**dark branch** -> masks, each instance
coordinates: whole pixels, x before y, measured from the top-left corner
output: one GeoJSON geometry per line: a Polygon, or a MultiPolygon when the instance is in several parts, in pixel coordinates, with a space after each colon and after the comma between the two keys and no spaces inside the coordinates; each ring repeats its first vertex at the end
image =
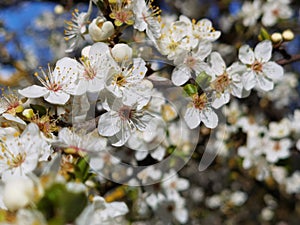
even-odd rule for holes
{"type": "Polygon", "coordinates": [[[288,59],[281,59],[276,61],[278,64],[283,66],[289,64],[290,64],[294,62],[300,61],[300,54],[295,54],[297,55],[293,55],[288,59]]]}

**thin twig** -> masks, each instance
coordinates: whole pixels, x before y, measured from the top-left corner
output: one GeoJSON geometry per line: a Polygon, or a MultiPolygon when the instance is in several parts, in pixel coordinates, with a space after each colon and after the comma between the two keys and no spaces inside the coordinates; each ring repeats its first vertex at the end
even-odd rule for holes
{"type": "Polygon", "coordinates": [[[294,63],[292,62],[300,61],[300,54],[295,54],[297,55],[292,55],[290,59],[281,59],[276,61],[278,64],[283,66],[289,64],[294,63]]]}

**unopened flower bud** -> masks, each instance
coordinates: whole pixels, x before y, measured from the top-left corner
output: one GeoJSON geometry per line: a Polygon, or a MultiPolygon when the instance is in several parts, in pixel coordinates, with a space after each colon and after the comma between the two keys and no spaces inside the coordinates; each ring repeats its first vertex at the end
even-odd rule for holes
{"type": "Polygon", "coordinates": [[[34,115],[34,113],[32,109],[25,109],[22,113],[22,115],[28,119],[31,119],[34,115]]]}
{"type": "Polygon", "coordinates": [[[64,11],[64,7],[61,5],[59,4],[54,7],[54,12],[59,15],[63,13],[64,11]]]}
{"type": "Polygon", "coordinates": [[[117,44],[112,48],[111,52],[114,59],[118,62],[127,61],[131,60],[132,56],[132,49],[126,44],[124,44],[120,43],[122,44],[117,44]]]}
{"type": "Polygon", "coordinates": [[[282,42],[283,39],[281,34],[277,32],[275,34],[274,32],[271,36],[271,39],[273,43],[278,43],[282,42]]]}
{"type": "Polygon", "coordinates": [[[294,39],[294,33],[289,29],[287,30],[285,30],[282,34],[284,40],[286,41],[290,41],[294,39]]]}
{"type": "Polygon", "coordinates": [[[109,21],[105,21],[105,19],[101,17],[96,17],[89,26],[89,33],[94,42],[102,41],[107,39],[114,34],[114,27],[113,23],[109,21]]]}
{"type": "Polygon", "coordinates": [[[26,206],[34,199],[34,185],[33,181],[28,178],[20,177],[19,177],[12,179],[8,180],[5,184],[3,196],[3,201],[8,210],[13,211],[17,210],[26,206]]]}

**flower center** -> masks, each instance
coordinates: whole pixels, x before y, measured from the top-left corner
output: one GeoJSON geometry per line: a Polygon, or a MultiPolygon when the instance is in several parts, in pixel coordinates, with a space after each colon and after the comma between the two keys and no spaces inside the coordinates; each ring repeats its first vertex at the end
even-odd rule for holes
{"type": "Polygon", "coordinates": [[[175,51],[179,44],[179,43],[174,41],[173,39],[168,46],[168,49],[172,50],[170,51],[175,51]]]}
{"type": "Polygon", "coordinates": [[[130,16],[130,14],[128,12],[124,11],[119,11],[121,12],[117,12],[116,15],[116,19],[117,19],[122,22],[125,23],[128,19],[130,16]]]}
{"type": "Polygon", "coordinates": [[[51,90],[55,92],[60,90],[63,88],[59,85],[61,84],[53,83],[49,85],[48,90],[51,90]]]}
{"type": "Polygon", "coordinates": [[[117,74],[114,76],[112,84],[114,85],[114,84],[120,87],[124,86],[127,82],[125,76],[121,73],[119,74],[117,74]]]}
{"type": "Polygon", "coordinates": [[[119,117],[123,120],[130,120],[132,116],[132,111],[131,107],[127,106],[122,106],[119,111],[118,114],[119,112],[119,117]]]}
{"type": "Polygon", "coordinates": [[[10,162],[8,162],[10,166],[15,168],[18,167],[24,162],[26,157],[26,153],[19,153],[15,156],[13,156],[10,162]]]}
{"type": "Polygon", "coordinates": [[[124,23],[129,24],[127,25],[132,25],[134,23],[133,16],[133,12],[129,9],[128,9],[124,6],[116,4],[116,6],[114,7],[111,6],[112,12],[109,16],[113,19],[116,21],[114,21],[116,26],[120,26],[124,23]]]}
{"type": "Polygon", "coordinates": [[[194,67],[196,63],[196,59],[194,57],[190,56],[188,56],[186,60],[186,64],[189,68],[193,68],[194,67]]]}
{"type": "Polygon", "coordinates": [[[83,75],[86,80],[92,80],[96,77],[96,73],[92,66],[91,65],[90,60],[88,58],[84,57],[83,57],[80,59],[84,67],[84,71],[83,75]]]}
{"type": "Polygon", "coordinates": [[[58,131],[58,128],[56,124],[56,120],[50,118],[49,115],[45,115],[40,118],[38,115],[34,115],[31,120],[31,122],[33,122],[38,125],[39,129],[43,132],[46,137],[50,137],[52,136],[52,132],[58,131]]]}
{"type": "Polygon", "coordinates": [[[196,109],[202,110],[207,106],[205,105],[209,102],[208,101],[207,97],[205,93],[201,94],[200,96],[197,94],[196,93],[193,97],[193,104],[196,109]]]}
{"type": "Polygon", "coordinates": [[[217,92],[222,93],[226,90],[230,83],[230,80],[227,73],[225,73],[219,76],[213,81],[211,85],[213,89],[215,89],[217,92]]]}
{"type": "Polygon", "coordinates": [[[251,68],[252,70],[258,73],[258,72],[262,72],[262,63],[261,63],[257,61],[256,61],[252,64],[251,68]]]}
{"type": "Polygon", "coordinates": [[[276,142],[273,148],[273,150],[277,152],[281,150],[281,147],[280,142],[276,142]]]}
{"type": "Polygon", "coordinates": [[[279,16],[279,10],[278,9],[274,9],[273,11],[272,9],[272,14],[277,17],[279,16]]]}

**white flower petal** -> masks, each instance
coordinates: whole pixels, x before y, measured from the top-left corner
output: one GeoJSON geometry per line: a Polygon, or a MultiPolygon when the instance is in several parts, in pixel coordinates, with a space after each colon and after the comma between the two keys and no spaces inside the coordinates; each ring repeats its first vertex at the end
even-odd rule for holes
{"type": "Polygon", "coordinates": [[[217,109],[224,105],[228,103],[230,99],[230,94],[228,93],[222,93],[220,97],[216,97],[212,103],[212,106],[217,109]]]}
{"type": "Polygon", "coordinates": [[[255,60],[255,56],[253,51],[250,47],[249,45],[243,45],[239,50],[239,54],[238,56],[240,61],[245,64],[249,64],[249,65],[253,64],[255,60]]]}
{"type": "Polygon", "coordinates": [[[207,32],[211,31],[212,26],[212,22],[208,19],[202,19],[198,21],[197,24],[199,26],[197,26],[201,32],[207,32]]]}
{"type": "Polygon", "coordinates": [[[272,53],[272,45],[271,41],[265,40],[267,41],[263,41],[258,44],[257,45],[254,50],[255,58],[260,62],[267,62],[271,59],[272,53]]]}
{"type": "Polygon", "coordinates": [[[87,89],[87,81],[85,80],[80,80],[78,84],[77,84],[75,89],[74,90],[73,94],[76,95],[84,95],[82,94],[86,93],[87,89]]]}
{"type": "Polygon", "coordinates": [[[58,91],[54,92],[55,91],[49,91],[49,95],[48,96],[44,96],[44,99],[50,103],[54,104],[63,105],[70,99],[70,95],[62,91],[58,91]]]}
{"type": "Polygon", "coordinates": [[[270,80],[267,78],[262,76],[258,76],[257,79],[259,88],[260,88],[265,91],[269,91],[273,89],[274,87],[274,83],[270,80]]]}
{"type": "Polygon", "coordinates": [[[184,65],[180,65],[175,68],[172,73],[172,81],[174,85],[178,86],[182,85],[186,82],[187,82],[191,75],[191,72],[189,68],[184,65]]]}
{"type": "Polygon", "coordinates": [[[165,148],[161,146],[159,146],[159,147],[152,152],[151,151],[151,156],[155,159],[159,161],[161,161],[165,155],[165,148]]]}
{"type": "Polygon", "coordinates": [[[135,158],[139,161],[143,160],[144,159],[145,159],[148,154],[148,152],[146,151],[136,151],[135,156],[135,158]]]}
{"type": "Polygon", "coordinates": [[[190,185],[188,180],[184,179],[178,179],[177,184],[177,188],[180,192],[181,191],[188,189],[190,185]]]}
{"type": "Polygon", "coordinates": [[[220,54],[217,52],[212,52],[210,56],[210,63],[212,67],[213,72],[217,75],[222,75],[226,69],[226,65],[220,54]]]}
{"type": "Polygon", "coordinates": [[[119,67],[118,65],[113,58],[110,53],[110,50],[107,44],[100,42],[99,42],[92,45],[89,52],[89,59],[91,63],[91,66],[94,68],[97,73],[97,77],[101,78],[105,78],[110,68],[118,69],[119,67]]]}
{"type": "Polygon", "coordinates": [[[55,68],[52,74],[52,75],[54,79],[54,83],[59,84],[61,84],[62,88],[66,93],[74,95],[76,92],[76,83],[78,80],[79,73],[81,70],[80,64],[74,59],[67,57],[65,57],[57,61],[55,68]]]}
{"type": "Polygon", "coordinates": [[[146,64],[144,60],[140,58],[134,58],[133,61],[133,69],[131,77],[135,78],[139,80],[143,79],[147,71],[147,67],[145,66],[146,64]]]}
{"type": "Polygon", "coordinates": [[[47,93],[48,95],[49,90],[48,90],[44,87],[39,86],[35,85],[33,85],[18,91],[21,95],[26,97],[29,98],[38,98],[46,95],[47,93]]]}
{"type": "Polygon", "coordinates": [[[104,79],[98,79],[98,77],[93,78],[95,79],[89,81],[87,86],[87,90],[90,92],[97,92],[101,91],[104,87],[105,82],[104,79]]]}
{"type": "Polygon", "coordinates": [[[100,135],[107,136],[112,136],[116,134],[120,131],[121,128],[120,123],[120,118],[116,114],[109,112],[108,112],[101,115],[98,124],[98,131],[100,135]]]}
{"type": "Polygon", "coordinates": [[[212,48],[212,43],[208,41],[201,41],[198,46],[196,54],[195,53],[196,58],[197,58],[203,61],[211,52],[212,48]]]}
{"type": "Polygon", "coordinates": [[[277,18],[271,11],[269,12],[264,13],[263,17],[262,18],[262,22],[264,26],[272,26],[276,23],[277,19],[277,18]]]}
{"type": "Polygon", "coordinates": [[[130,126],[126,126],[124,122],[123,124],[120,131],[114,136],[111,138],[110,139],[112,143],[112,145],[118,147],[122,146],[127,142],[131,135],[131,131],[132,132],[129,127],[130,126]]]}
{"type": "Polygon", "coordinates": [[[238,83],[233,83],[231,86],[231,93],[234,97],[235,96],[239,98],[242,98],[243,94],[243,86],[241,82],[236,82],[238,83]]]}
{"type": "Polygon", "coordinates": [[[186,209],[184,208],[179,208],[181,209],[177,209],[174,213],[176,214],[174,215],[177,220],[181,223],[183,224],[187,222],[188,220],[188,213],[186,209]]]}
{"type": "Polygon", "coordinates": [[[281,66],[274,62],[268,62],[264,64],[263,65],[263,69],[262,67],[263,72],[267,77],[272,79],[273,80],[278,80],[282,78],[284,74],[284,70],[283,70],[282,66],[281,66]]]}
{"type": "Polygon", "coordinates": [[[205,126],[212,129],[216,127],[218,124],[218,117],[216,113],[210,108],[205,108],[207,109],[202,110],[200,114],[200,118],[202,122],[203,122],[205,126]]]}
{"type": "Polygon", "coordinates": [[[10,121],[16,122],[21,124],[26,125],[26,124],[23,120],[16,116],[10,115],[12,114],[4,113],[2,116],[6,119],[10,121]]]}
{"type": "Polygon", "coordinates": [[[192,129],[197,128],[195,127],[199,126],[200,122],[201,122],[200,118],[199,111],[193,107],[189,107],[186,111],[185,116],[184,114],[184,118],[189,128],[192,129]]]}
{"type": "Polygon", "coordinates": [[[242,78],[242,82],[245,89],[246,90],[248,91],[252,89],[256,84],[256,75],[254,71],[250,71],[245,73],[244,73],[242,78]]]}
{"type": "Polygon", "coordinates": [[[93,44],[90,49],[89,54],[89,58],[90,60],[99,58],[106,57],[109,52],[110,52],[109,49],[108,45],[102,42],[98,42],[94,44],[93,44]]]}

